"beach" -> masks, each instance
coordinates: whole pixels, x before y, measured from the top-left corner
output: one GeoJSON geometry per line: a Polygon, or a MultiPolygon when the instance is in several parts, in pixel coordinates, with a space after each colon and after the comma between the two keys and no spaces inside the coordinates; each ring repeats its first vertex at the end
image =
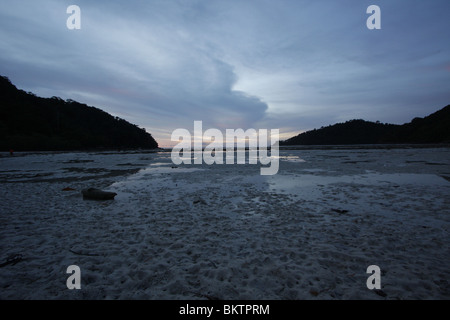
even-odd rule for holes
{"type": "Polygon", "coordinates": [[[173,165],[169,151],[30,153],[3,154],[0,158],[0,264],[0,299],[154,299],[286,300],[333,299],[337,300],[360,299],[450,299],[450,148],[412,148],[279,149],[279,173],[269,176],[260,175],[260,164],[173,165]],[[116,199],[104,201],[84,200],[80,191],[89,186],[117,193],[116,199]],[[78,265],[81,271],[81,290],[69,290],[65,282],[70,275],[66,271],[69,265],[78,265]],[[370,290],[366,284],[369,275],[366,271],[370,265],[379,265],[381,272],[381,290],[370,290]]]}

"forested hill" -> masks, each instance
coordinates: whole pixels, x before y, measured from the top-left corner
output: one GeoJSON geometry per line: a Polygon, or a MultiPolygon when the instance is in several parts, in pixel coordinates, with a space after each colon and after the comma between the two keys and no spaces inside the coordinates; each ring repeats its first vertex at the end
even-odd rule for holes
{"type": "Polygon", "coordinates": [[[280,145],[335,145],[358,144],[403,144],[450,143],[450,104],[442,109],[424,118],[414,118],[411,122],[401,125],[386,124],[361,120],[351,120],[344,123],[340,123],[305,132],[284,141],[280,142],[280,145]]]}
{"type": "Polygon", "coordinates": [[[35,151],[59,151],[105,149],[134,149],[138,148],[153,149],[159,146],[152,136],[143,129],[122,119],[113,116],[97,108],[85,105],[72,100],[65,101],[58,97],[42,98],[18,89],[12,84],[8,78],[0,76],[0,150],[35,151]]]}

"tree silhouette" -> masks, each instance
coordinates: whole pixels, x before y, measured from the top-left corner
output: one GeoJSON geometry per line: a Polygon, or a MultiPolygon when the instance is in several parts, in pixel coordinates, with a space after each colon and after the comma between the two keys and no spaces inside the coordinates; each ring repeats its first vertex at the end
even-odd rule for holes
{"type": "Polygon", "coordinates": [[[13,149],[26,151],[47,150],[51,151],[62,150],[121,149],[133,149],[138,148],[153,149],[159,146],[152,136],[143,129],[120,118],[111,115],[97,108],[82,104],[70,99],[66,101],[58,97],[43,98],[16,88],[7,77],[0,76],[0,150],[7,150],[13,149]]]}
{"type": "Polygon", "coordinates": [[[280,145],[336,145],[359,144],[384,144],[388,143],[401,144],[410,143],[408,144],[446,143],[450,143],[450,104],[442,109],[424,118],[415,118],[409,123],[401,125],[383,124],[378,121],[374,122],[365,121],[360,119],[356,120],[351,120],[344,123],[340,123],[305,132],[284,141],[280,142],[280,145]]]}

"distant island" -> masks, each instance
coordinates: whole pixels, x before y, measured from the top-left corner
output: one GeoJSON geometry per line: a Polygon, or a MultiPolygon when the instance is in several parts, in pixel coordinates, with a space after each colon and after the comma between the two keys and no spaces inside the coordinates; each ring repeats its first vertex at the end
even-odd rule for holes
{"type": "Polygon", "coordinates": [[[64,100],[58,97],[46,98],[38,97],[32,93],[17,89],[7,77],[0,76],[0,150],[33,151],[60,151],[112,149],[153,149],[158,148],[158,144],[152,136],[146,130],[94,107],[88,106],[72,100],[64,100]]]}
{"type": "Polygon", "coordinates": [[[284,141],[280,141],[280,145],[288,146],[297,145],[341,145],[364,144],[431,144],[450,143],[450,105],[447,106],[436,112],[424,118],[415,118],[410,122],[402,125],[386,124],[378,122],[372,122],[359,119],[336,124],[305,132],[284,141]]]}

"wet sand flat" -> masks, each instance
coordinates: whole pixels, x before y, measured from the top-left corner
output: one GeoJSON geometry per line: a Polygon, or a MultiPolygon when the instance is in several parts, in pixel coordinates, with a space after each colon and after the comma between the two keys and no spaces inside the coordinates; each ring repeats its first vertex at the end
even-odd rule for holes
{"type": "Polygon", "coordinates": [[[31,154],[0,158],[0,235],[0,264],[16,257],[15,263],[8,263],[0,268],[0,299],[450,299],[450,293],[450,208],[450,148],[388,149],[280,150],[280,171],[274,176],[260,176],[259,165],[172,165],[169,152],[151,153],[87,153],[31,154]],[[88,186],[118,193],[113,201],[83,201],[80,191],[88,186]],[[381,292],[368,290],[366,268],[377,264],[381,270],[381,292]],[[81,290],[69,290],[66,286],[68,265],[78,265],[81,270],[81,290]]]}

